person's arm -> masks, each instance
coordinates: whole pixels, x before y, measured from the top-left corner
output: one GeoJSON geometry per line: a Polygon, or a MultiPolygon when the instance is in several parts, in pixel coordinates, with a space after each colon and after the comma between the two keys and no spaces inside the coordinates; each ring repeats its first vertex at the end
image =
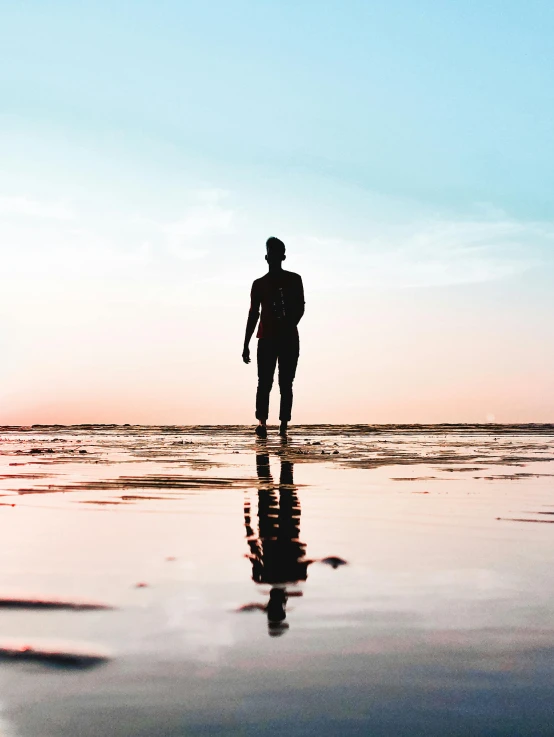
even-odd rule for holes
{"type": "Polygon", "coordinates": [[[257,324],[260,313],[260,299],[254,284],[253,283],[251,293],[251,303],[247,320],[243,350],[242,355],[243,360],[246,364],[250,363],[250,353],[249,344],[257,324]]]}
{"type": "Polygon", "coordinates": [[[303,285],[302,280],[300,276],[298,276],[297,298],[296,313],[295,318],[297,326],[304,314],[305,310],[305,301],[303,285]]]}

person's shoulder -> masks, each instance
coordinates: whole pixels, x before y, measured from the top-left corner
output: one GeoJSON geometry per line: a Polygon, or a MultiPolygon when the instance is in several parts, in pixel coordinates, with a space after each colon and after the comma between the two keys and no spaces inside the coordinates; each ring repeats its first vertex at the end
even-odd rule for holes
{"type": "Polygon", "coordinates": [[[267,280],[267,274],[254,280],[252,284],[252,288],[256,288],[264,284],[267,280]]]}
{"type": "Polygon", "coordinates": [[[288,271],[283,272],[286,274],[288,279],[292,281],[301,282],[302,280],[300,275],[294,272],[288,271]]]}

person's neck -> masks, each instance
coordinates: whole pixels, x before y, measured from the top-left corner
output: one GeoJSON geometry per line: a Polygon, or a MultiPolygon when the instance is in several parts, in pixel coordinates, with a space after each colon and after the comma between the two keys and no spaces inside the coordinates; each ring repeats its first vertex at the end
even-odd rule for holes
{"type": "Polygon", "coordinates": [[[268,273],[273,276],[281,274],[283,271],[282,265],[279,264],[278,266],[270,266],[268,270],[268,273]]]}

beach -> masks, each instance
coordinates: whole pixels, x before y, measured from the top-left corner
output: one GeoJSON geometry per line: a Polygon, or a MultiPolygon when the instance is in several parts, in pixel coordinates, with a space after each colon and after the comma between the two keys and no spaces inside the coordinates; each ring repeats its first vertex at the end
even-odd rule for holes
{"type": "Polygon", "coordinates": [[[180,737],[186,735],[364,735],[380,736],[552,735],[551,696],[554,671],[554,425],[295,426],[285,442],[271,426],[267,441],[256,440],[251,429],[243,426],[170,427],[97,425],[6,427],[0,429],[0,730],[1,737],[180,737]]]}

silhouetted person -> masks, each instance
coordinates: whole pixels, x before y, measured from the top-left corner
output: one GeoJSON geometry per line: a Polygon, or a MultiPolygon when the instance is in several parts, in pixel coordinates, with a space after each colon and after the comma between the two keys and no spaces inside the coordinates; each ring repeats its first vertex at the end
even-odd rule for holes
{"type": "Polygon", "coordinates": [[[284,243],[276,238],[269,238],[266,243],[266,259],[269,269],[267,274],[253,282],[251,293],[251,304],[248,316],[242,357],[245,363],[250,363],[250,353],[249,344],[259,318],[257,358],[258,374],[258,384],[256,396],[256,418],[260,421],[255,433],[261,438],[267,437],[266,421],[268,417],[270,392],[272,387],[276,365],[278,364],[278,375],[281,398],[280,407],[280,435],[286,436],[288,423],[291,418],[291,411],[293,398],[292,387],[295,376],[299,354],[299,339],[297,326],[304,313],[304,296],[302,280],[298,274],[284,270],[281,263],[286,259],[284,243]]]}

